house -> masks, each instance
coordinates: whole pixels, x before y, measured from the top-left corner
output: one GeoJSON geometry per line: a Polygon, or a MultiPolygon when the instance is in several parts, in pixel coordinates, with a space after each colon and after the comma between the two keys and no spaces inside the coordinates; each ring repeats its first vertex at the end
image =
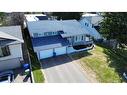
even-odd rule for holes
{"type": "Polygon", "coordinates": [[[79,21],[79,22],[84,29],[85,31],[86,29],[89,33],[94,39],[94,40],[99,41],[101,41],[103,38],[101,34],[97,31],[92,23],[86,18],[81,18],[79,21]]]}
{"type": "Polygon", "coordinates": [[[0,71],[11,69],[17,68],[21,66],[21,61],[23,61],[22,48],[22,43],[24,42],[23,40],[20,26],[7,26],[5,27],[0,27],[0,71]]]}
{"type": "Polygon", "coordinates": [[[76,20],[45,20],[42,20],[38,21],[27,21],[27,27],[31,37],[33,47],[35,52],[37,53],[38,59],[42,59],[59,55],[66,54],[74,52],[76,52],[84,50],[92,49],[93,47],[93,42],[90,35],[89,36],[89,32],[82,27],[80,23],[76,20]]]}
{"type": "Polygon", "coordinates": [[[49,18],[44,14],[25,14],[25,18],[27,18],[24,20],[29,21],[35,21],[44,20],[48,20],[49,18]]]}
{"type": "Polygon", "coordinates": [[[82,20],[84,18],[88,20],[91,24],[93,24],[94,27],[98,27],[100,22],[104,19],[103,16],[102,16],[98,13],[86,13],[82,15],[82,20]]]}
{"type": "Polygon", "coordinates": [[[30,21],[28,22],[34,21],[47,20],[49,19],[47,15],[43,14],[25,14],[24,27],[25,29],[27,27],[26,22],[27,22],[30,21]]]}

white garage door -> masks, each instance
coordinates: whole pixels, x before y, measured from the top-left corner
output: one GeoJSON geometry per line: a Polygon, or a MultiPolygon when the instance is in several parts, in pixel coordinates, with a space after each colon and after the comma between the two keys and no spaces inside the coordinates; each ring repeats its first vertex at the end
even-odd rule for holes
{"type": "Polygon", "coordinates": [[[15,69],[16,68],[21,67],[21,64],[18,58],[14,58],[16,59],[4,60],[6,61],[0,61],[0,71],[11,69],[15,69]]]}
{"type": "Polygon", "coordinates": [[[49,58],[47,57],[52,57],[53,55],[53,49],[48,49],[50,50],[46,50],[40,51],[40,59],[49,58]]]}
{"type": "Polygon", "coordinates": [[[66,54],[66,47],[62,47],[60,48],[55,48],[55,52],[57,56],[58,55],[66,54]]]}

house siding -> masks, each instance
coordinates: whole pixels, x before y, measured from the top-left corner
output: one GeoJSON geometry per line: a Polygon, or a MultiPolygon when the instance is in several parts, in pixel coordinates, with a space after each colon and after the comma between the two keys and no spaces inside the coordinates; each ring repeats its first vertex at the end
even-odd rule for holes
{"type": "Polygon", "coordinates": [[[19,59],[23,60],[22,51],[22,45],[20,44],[13,44],[15,45],[11,45],[9,46],[10,54],[9,56],[2,57],[1,56],[0,61],[12,59],[17,58],[21,58],[19,59]]]}

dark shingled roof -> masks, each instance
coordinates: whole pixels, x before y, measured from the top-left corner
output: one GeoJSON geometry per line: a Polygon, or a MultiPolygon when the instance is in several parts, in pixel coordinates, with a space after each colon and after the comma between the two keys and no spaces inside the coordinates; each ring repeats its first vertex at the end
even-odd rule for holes
{"type": "Polygon", "coordinates": [[[63,38],[59,35],[55,35],[57,36],[50,36],[44,37],[32,38],[32,41],[33,47],[37,47],[41,46],[43,50],[44,49],[47,49],[59,47],[66,46],[70,45],[69,44],[69,43],[67,39],[63,38]]]}

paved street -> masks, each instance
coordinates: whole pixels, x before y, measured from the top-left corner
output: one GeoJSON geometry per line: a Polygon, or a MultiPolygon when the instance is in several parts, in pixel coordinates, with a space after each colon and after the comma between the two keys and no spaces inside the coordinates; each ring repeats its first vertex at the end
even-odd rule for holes
{"type": "Polygon", "coordinates": [[[77,63],[76,65],[76,62],[71,60],[71,58],[66,55],[61,55],[63,56],[58,56],[54,58],[51,58],[45,59],[42,61],[42,65],[46,78],[47,82],[52,83],[84,83],[89,82],[87,78],[81,69],[77,63]]]}

